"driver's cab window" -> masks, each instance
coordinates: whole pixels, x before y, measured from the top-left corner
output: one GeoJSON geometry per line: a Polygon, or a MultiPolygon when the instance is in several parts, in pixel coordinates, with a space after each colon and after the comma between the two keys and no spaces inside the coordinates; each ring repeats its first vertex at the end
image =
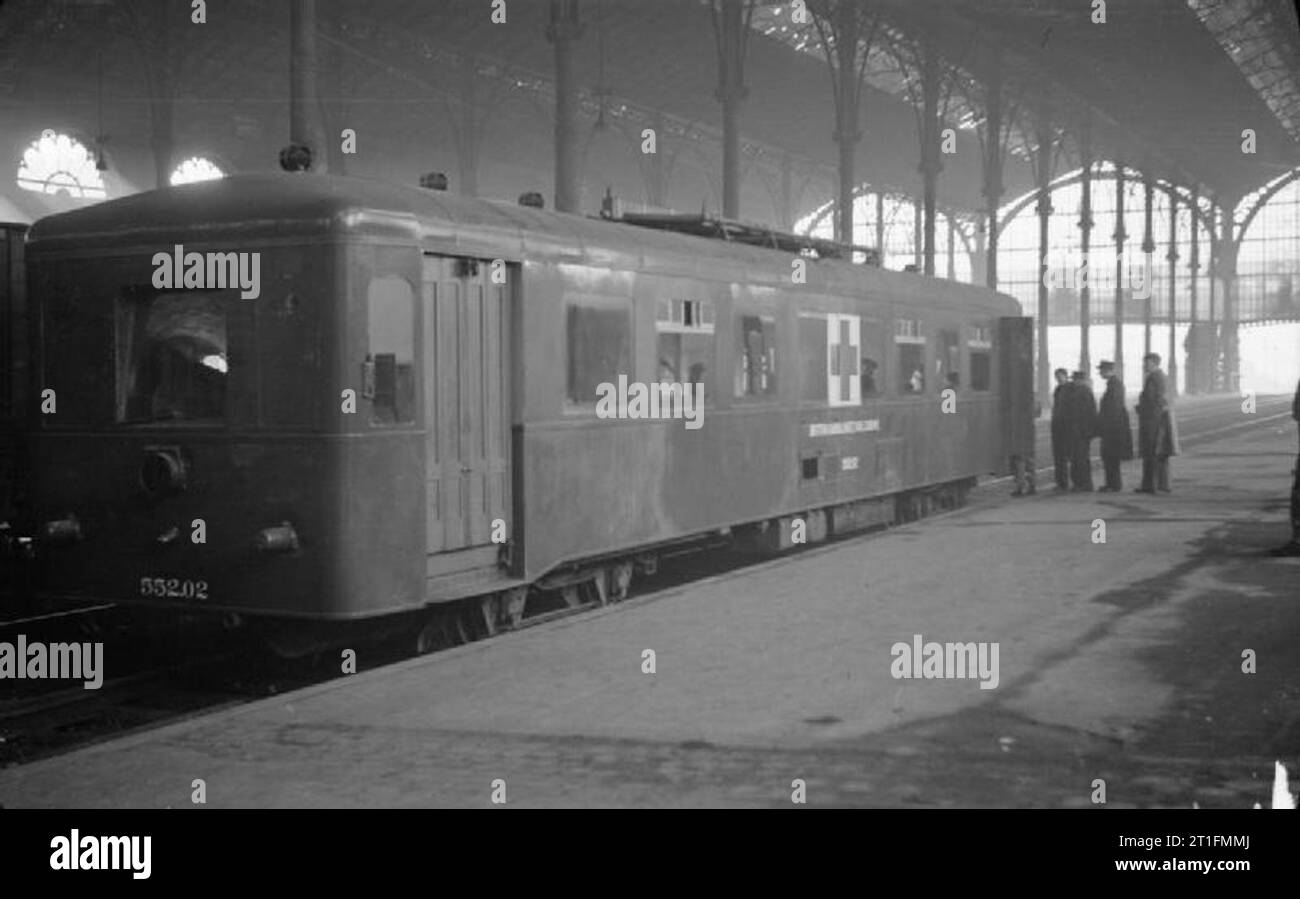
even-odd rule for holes
{"type": "Polygon", "coordinates": [[[371,425],[380,426],[407,423],[415,421],[416,381],[414,367],[415,304],[411,286],[405,279],[390,276],[371,280],[367,295],[368,347],[363,369],[363,396],[371,401],[371,425]]]}
{"type": "Polygon", "coordinates": [[[227,305],[236,294],[226,291],[191,291],[130,293],[119,300],[117,311],[118,371],[116,421],[126,424],[182,422],[224,422],[227,417],[227,389],[229,370],[227,335],[227,305]]]}

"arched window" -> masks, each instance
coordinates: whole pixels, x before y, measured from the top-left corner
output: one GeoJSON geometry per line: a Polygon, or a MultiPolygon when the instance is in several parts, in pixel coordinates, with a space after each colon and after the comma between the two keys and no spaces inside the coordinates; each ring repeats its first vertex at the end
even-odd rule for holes
{"type": "MultiPolygon", "coordinates": [[[[1090,234],[1089,259],[1083,259],[1080,220],[1082,204],[1082,169],[1076,169],[1052,182],[1048,237],[1049,321],[1052,325],[1078,325],[1080,288],[1085,279],[1090,288],[1090,313],[1095,323],[1113,322],[1115,306],[1116,249],[1114,235],[1118,218],[1115,164],[1104,160],[1092,171],[1090,204],[1093,226],[1090,234]]],[[[1125,320],[1136,326],[1143,322],[1145,295],[1149,294],[1155,322],[1168,321],[1168,245],[1170,198],[1163,183],[1153,193],[1153,237],[1157,249],[1149,261],[1142,251],[1145,200],[1141,172],[1126,167],[1124,187],[1124,252],[1125,320]]],[[[998,265],[998,289],[1017,298],[1028,314],[1035,314],[1039,285],[1044,277],[1036,202],[1037,190],[1032,190],[1003,206],[999,214],[998,265]]],[[[1191,218],[1186,195],[1179,196],[1175,234],[1178,253],[1175,302],[1179,321],[1191,319],[1191,218]]],[[[1210,318],[1209,281],[1210,238],[1203,206],[1198,223],[1200,269],[1197,275],[1198,302],[1195,319],[1201,321],[1210,318]]]]}
{"type": "Polygon", "coordinates": [[[174,171],[170,177],[170,184],[174,186],[183,184],[223,178],[225,174],[220,168],[206,158],[196,156],[184,160],[174,171]]]}
{"type": "Polygon", "coordinates": [[[40,138],[32,143],[23,155],[23,159],[18,169],[16,183],[20,188],[50,195],[64,193],[74,198],[105,199],[106,191],[94,158],[84,145],[69,136],[45,129],[40,138]]]}

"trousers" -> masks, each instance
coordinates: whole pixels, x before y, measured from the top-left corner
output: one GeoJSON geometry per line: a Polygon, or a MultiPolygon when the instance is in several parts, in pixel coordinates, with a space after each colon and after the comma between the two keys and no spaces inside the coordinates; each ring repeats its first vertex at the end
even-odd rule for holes
{"type": "Polygon", "coordinates": [[[1169,457],[1144,454],[1142,458],[1142,480],[1141,489],[1145,491],[1159,490],[1164,491],[1169,491],[1169,457]]]}
{"type": "Polygon", "coordinates": [[[1054,473],[1056,486],[1061,489],[1069,489],[1070,477],[1069,473],[1071,458],[1069,453],[1064,449],[1054,449],[1054,473]]]}
{"type": "Polygon", "coordinates": [[[1091,440],[1078,440],[1075,445],[1071,458],[1071,479],[1075,489],[1091,491],[1093,487],[1090,452],[1091,440]]]}
{"type": "Polygon", "coordinates": [[[1102,458],[1105,474],[1105,486],[1113,490],[1118,490],[1122,488],[1121,455],[1102,452],[1102,458]]]}
{"type": "Polygon", "coordinates": [[[1024,454],[1022,455],[1012,455],[1011,460],[1015,487],[1014,495],[1032,495],[1036,493],[1036,463],[1033,454],[1024,454]]]}

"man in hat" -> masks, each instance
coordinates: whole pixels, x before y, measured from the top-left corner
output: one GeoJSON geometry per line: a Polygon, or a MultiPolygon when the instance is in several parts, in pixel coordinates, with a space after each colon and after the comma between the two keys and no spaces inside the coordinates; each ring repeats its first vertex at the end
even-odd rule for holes
{"type": "Polygon", "coordinates": [[[1097,435],[1097,407],[1095,397],[1084,371],[1075,371],[1067,393],[1068,427],[1071,449],[1071,479],[1073,492],[1093,492],[1090,451],[1092,439],[1097,435]]]}
{"type": "Polygon", "coordinates": [[[1144,493],[1169,492],[1169,457],[1179,453],[1176,423],[1167,395],[1165,375],[1160,368],[1161,358],[1158,353],[1149,353],[1143,359],[1145,379],[1137,408],[1139,419],[1139,433],[1138,446],[1143,465],[1142,484],[1136,491],[1144,493]]]}
{"type": "Polygon", "coordinates": [[[1063,368],[1057,368],[1054,373],[1056,384],[1052,397],[1052,411],[1050,427],[1056,489],[1059,493],[1069,490],[1069,466],[1072,452],[1068,432],[1069,419],[1067,398],[1069,394],[1069,372],[1063,368]]]}
{"type": "Polygon", "coordinates": [[[1105,473],[1105,485],[1099,489],[1103,492],[1119,492],[1122,488],[1121,462],[1133,459],[1133,446],[1130,419],[1125,406],[1125,390],[1122,382],[1115,372],[1115,364],[1107,359],[1097,365],[1100,375],[1106,381],[1106,388],[1099,405],[1098,424],[1098,435],[1100,439],[1100,450],[1105,473]]]}
{"type": "MultiPolygon", "coordinates": [[[[1270,550],[1269,554],[1273,556],[1300,556],[1300,454],[1298,454],[1293,472],[1293,481],[1290,498],[1291,539],[1288,543],[1270,550]]],[[[1300,427],[1300,383],[1298,383],[1292,409],[1293,417],[1300,427]]]]}

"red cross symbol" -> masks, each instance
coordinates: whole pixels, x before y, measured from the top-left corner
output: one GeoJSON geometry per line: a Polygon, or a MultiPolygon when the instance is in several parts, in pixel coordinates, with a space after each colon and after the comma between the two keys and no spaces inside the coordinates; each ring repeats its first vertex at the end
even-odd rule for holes
{"type": "Polygon", "coordinates": [[[832,347],[831,374],[839,377],[839,401],[850,402],[852,379],[859,376],[858,348],[851,345],[850,330],[850,321],[842,318],[839,322],[839,342],[832,347]]]}

